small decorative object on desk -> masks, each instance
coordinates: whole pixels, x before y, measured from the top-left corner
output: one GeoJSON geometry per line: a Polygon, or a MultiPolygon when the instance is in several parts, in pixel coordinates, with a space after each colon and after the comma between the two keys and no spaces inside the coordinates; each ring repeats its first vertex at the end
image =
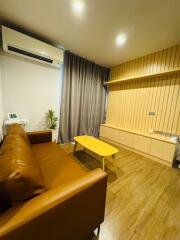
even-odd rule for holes
{"type": "Polygon", "coordinates": [[[3,132],[5,136],[6,132],[6,129],[8,125],[15,124],[15,123],[19,124],[23,127],[25,131],[29,131],[29,120],[24,118],[18,117],[20,116],[16,113],[8,113],[8,119],[5,120],[3,126],[3,132]]]}
{"type": "Polygon", "coordinates": [[[57,139],[57,131],[56,133],[58,119],[55,114],[55,111],[51,109],[49,109],[46,114],[46,126],[47,128],[52,130],[52,135],[53,141],[55,141],[56,143],[57,139]]]}
{"type": "Polygon", "coordinates": [[[8,120],[19,120],[19,117],[17,113],[8,113],[8,120]]]}

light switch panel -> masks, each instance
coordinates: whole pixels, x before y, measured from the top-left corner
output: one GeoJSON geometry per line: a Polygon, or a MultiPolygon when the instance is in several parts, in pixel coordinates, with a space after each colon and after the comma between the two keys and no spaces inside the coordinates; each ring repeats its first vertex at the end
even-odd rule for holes
{"type": "Polygon", "coordinates": [[[155,112],[150,112],[147,114],[151,117],[154,117],[155,116],[155,112]]]}

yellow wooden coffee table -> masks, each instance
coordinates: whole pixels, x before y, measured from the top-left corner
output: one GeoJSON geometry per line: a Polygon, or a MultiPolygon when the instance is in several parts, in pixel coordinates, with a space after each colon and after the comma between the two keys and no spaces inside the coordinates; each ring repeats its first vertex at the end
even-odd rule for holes
{"type": "Polygon", "coordinates": [[[102,167],[104,171],[105,169],[105,157],[112,156],[114,158],[115,158],[115,154],[119,151],[117,149],[102,141],[95,138],[91,136],[85,135],[81,136],[78,136],[74,137],[75,142],[74,151],[75,152],[77,144],[78,143],[89,150],[98,155],[102,157],[102,167]]]}

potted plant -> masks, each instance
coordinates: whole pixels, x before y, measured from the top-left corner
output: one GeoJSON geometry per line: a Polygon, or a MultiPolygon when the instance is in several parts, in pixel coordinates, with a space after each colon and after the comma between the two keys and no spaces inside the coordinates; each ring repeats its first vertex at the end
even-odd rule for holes
{"type": "Polygon", "coordinates": [[[57,134],[56,132],[58,119],[55,114],[55,111],[51,109],[49,109],[46,114],[46,126],[47,128],[52,130],[52,137],[53,141],[56,141],[57,139],[57,134]]]}

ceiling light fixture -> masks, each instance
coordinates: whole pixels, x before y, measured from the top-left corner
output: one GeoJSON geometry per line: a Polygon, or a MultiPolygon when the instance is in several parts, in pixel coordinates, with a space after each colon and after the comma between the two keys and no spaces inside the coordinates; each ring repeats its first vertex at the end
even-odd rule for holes
{"type": "Polygon", "coordinates": [[[85,7],[84,2],[83,0],[74,0],[72,4],[73,10],[76,14],[81,15],[84,11],[85,7]]]}
{"type": "Polygon", "coordinates": [[[119,34],[116,38],[116,44],[117,46],[121,46],[124,45],[127,39],[127,37],[125,33],[123,33],[119,34]]]}

